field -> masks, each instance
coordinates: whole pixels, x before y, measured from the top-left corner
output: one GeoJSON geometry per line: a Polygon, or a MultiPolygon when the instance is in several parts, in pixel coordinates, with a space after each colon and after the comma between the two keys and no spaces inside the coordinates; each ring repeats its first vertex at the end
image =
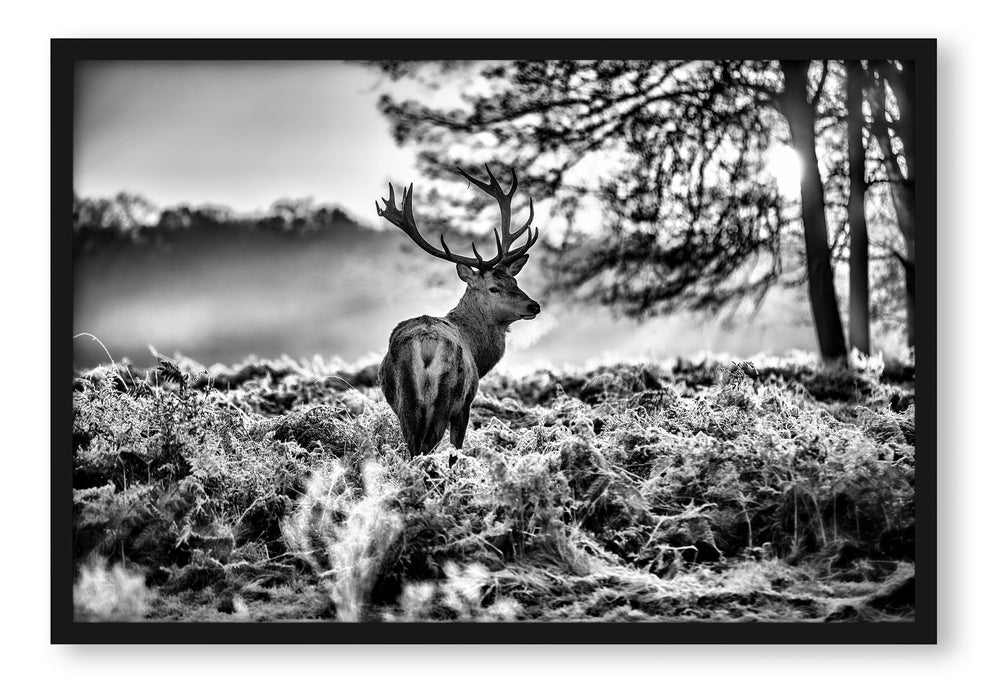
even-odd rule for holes
{"type": "Polygon", "coordinates": [[[284,359],[206,368],[182,356],[145,369],[117,363],[78,374],[73,387],[75,614],[79,620],[513,620],[912,621],[914,592],[914,368],[865,360],[846,368],[822,368],[807,356],[736,361],[717,359],[609,366],[588,370],[544,370],[521,376],[494,373],[482,381],[464,451],[454,455],[445,441],[435,454],[409,461],[394,417],[376,385],[376,367],[284,359]]]}

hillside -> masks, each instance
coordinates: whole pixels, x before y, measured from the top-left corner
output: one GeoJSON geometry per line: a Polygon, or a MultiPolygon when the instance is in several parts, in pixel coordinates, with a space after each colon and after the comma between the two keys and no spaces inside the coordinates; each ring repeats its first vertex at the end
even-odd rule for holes
{"type": "Polygon", "coordinates": [[[465,449],[452,464],[449,449],[409,462],[393,416],[376,386],[376,368],[284,359],[207,369],[185,358],[142,371],[130,365],[104,366],[78,375],[74,383],[74,541],[77,569],[77,619],[226,620],[909,620],[913,618],[914,438],[913,368],[865,363],[855,370],[823,369],[802,357],[743,362],[715,361],[612,365],[589,371],[543,370],[516,377],[495,373],[484,380],[474,406],[465,449]]]}

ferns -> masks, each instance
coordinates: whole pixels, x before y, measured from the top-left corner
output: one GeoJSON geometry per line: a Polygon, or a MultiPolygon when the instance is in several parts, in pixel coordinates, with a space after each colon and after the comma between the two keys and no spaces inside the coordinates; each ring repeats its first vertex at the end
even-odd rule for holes
{"type": "Polygon", "coordinates": [[[452,465],[447,451],[408,460],[396,422],[367,370],[285,360],[206,370],[186,359],[162,360],[152,371],[111,367],[78,376],[74,384],[74,542],[82,599],[103,601],[79,608],[93,620],[131,615],[162,619],[512,620],[705,618],[818,619],[837,614],[831,598],[866,596],[899,568],[886,562],[913,558],[914,410],[911,384],[885,384],[875,363],[856,370],[816,369],[796,360],[622,365],[586,372],[545,370],[513,379],[498,375],[486,378],[474,406],[466,447],[452,465]],[[147,584],[142,593],[113,571],[118,563],[147,584]],[[108,561],[102,568],[84,564],[93,553],[108,561]]]}
{"type": "Polygon", "coordinates": [[[73,590],[75,617],[76,621],[131,621],[140,620],[147,610],[149,593],[146,587],[142,576],[117,563],[109,570],[104,559],[97,557],[82,567],[79,578],[73,590]]]}

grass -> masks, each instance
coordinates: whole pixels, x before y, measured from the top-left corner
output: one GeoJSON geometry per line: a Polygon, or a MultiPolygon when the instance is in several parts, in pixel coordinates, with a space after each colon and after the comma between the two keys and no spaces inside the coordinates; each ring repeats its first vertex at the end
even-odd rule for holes
{"type": "Polygon", "coordinates": [[[446,441],[435,454],[409,460],[393,416],[376,385],[375,368],[310,361],[250,359],[238,367],[203,367],[183,357],[145,370],[112,363],[78,375],[74,382],[74,544],[77,575],[76,612],[78,619],[249,620],[910,620],[913,616],[914,483],[914,395],[910,368],[860,359],[851,369],[818,367],[811,359],[797,357],[617,365],[587,371],[543,370],[519,376],[495,373],[482,381],[465,447],[451,466],[446,441]]]}

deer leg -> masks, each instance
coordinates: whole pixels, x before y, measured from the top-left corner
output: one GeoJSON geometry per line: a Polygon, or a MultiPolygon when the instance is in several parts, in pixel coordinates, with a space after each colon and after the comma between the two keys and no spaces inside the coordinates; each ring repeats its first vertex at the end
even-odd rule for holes
{"type": "Polygon", "coordinates": [[[404,439],[410,454],[410,458],[413,458],[423,453],[419,440],[418,440],[414,430],[407,430],[404,425],[402,430],[404,439]]]}
{"type": "Polygon", "coordinates": [[[422,445],[424,454],[433,451],[442,439],[447,427],[446,424],[440,421],[435,421],[427,427],[426,433],[422,445]]]}
{"type": "Polygon", "coordinates": [[[416,412],[404,412],[396,411],[399,417],[400,431],[409,451],[410,458],[414,458],[419,455],[425,453],[423,435],[424,430],[417,419],[416,412]]]}
{"type": "Polygon", "coordinates": [[[470,403],[465,408],[451,417],[450,424],[450,439],[452,446],[459,450],[462,449],[470,416],[470,403]]]}
{"type": "MultiPolygon", "coordinates": [[[[470,407],[471,403],[467,402],[461,411],[451,416],[450,425],[450,439],[452,446],[458,450],[462,449],[470,416],[470,407]]],[[[452,466],[456,461],[456,455],[451,454],[448,465],[452,466]]]]}

